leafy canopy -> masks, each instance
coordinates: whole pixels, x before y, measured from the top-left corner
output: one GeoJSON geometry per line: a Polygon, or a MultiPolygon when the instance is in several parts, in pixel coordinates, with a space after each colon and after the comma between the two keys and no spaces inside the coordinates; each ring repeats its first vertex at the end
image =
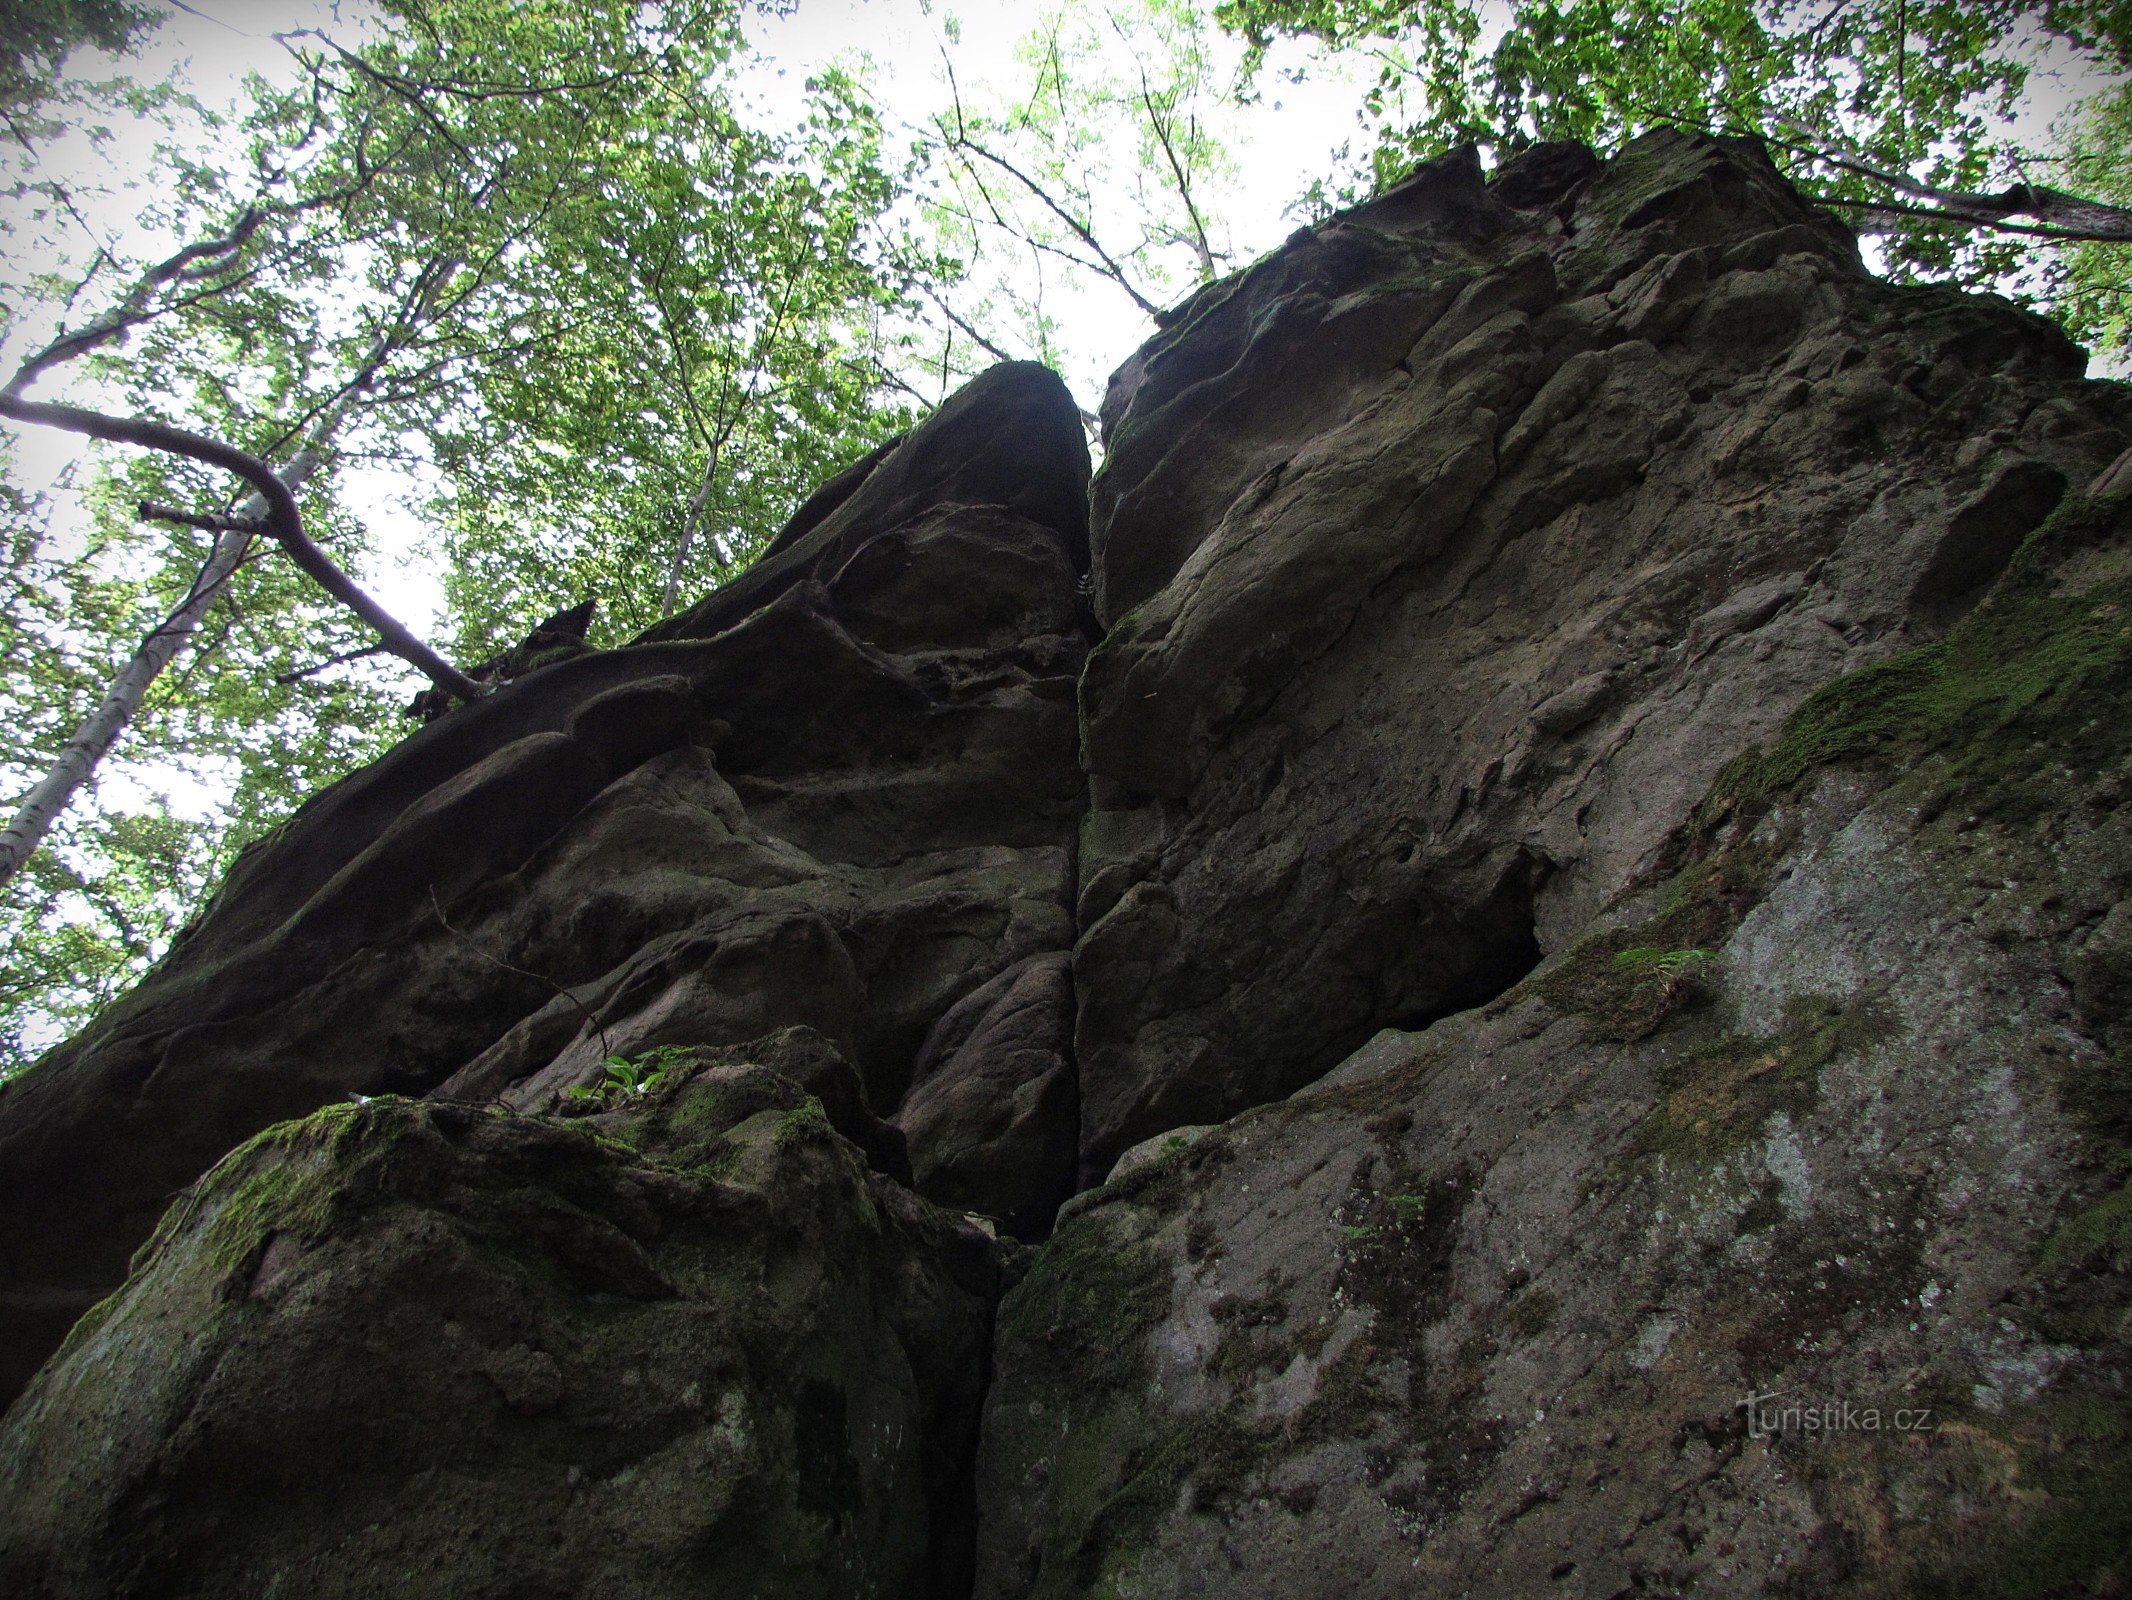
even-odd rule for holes
{"type": "Polygon", "coordinates": [[[1217,14],[1262,53],[1284,34],[1377,53],[1384,67],[1365,108],[1376,133],[1370,176],[1380,183],[1455,145],[1471,141],[1505,154],[1532,142],[1573,138],[1602,149],[1661,123],[1767,137],[1774,157],[1807,192],[1856,209],[1882,233],[1889,266],[1900,276],[1950,277],[1974,286],[2012,287],[2040,298],[2083,338],[2123,338],[2128,252],[2122,245],[2057,250],[1923,221],[1889,209],[1900,198],[1859,166],[1896,171],[1938,190],[1974,192],[2019,180],[2080,186],[2095,199],[2122,195],[2126,168],[2122,78],[2132,63],[2132,11],[2119,0],[1641,0],[1513,0],[1505,7],[1425,0],[1223,0],[1217,14]],[[2046,48],[2062,63],[2107,81],[2065,152],[2032,150],[2017,117],[2046,48]],[[1847,168],[1819,157],[1861,157],[1847,168]]]}
{"type": "MultiPolygon", "coordinates": [[[[97,221],[45,165],[45,132],[25,125],[0,147],[21,202],[1,223],[16,350],[122,312],[127,335],[44,374],[46,392],[113,411],[167,418],[278,464],[313,462],[301,499],[307,529],[361,578],[378,558],[345,488],[351,471],[398,475],[411,512],[452,565],[447,625],[460,660],[478,660],[576,598],[598,598],[605,638],[626,634],[746,559],[811,483],[907,420],[885,375],[883,319],[908,275],[874,240],[897,191],[866,108],[841,80],[821,83],[804,126],[764,130],[744,116],[731,87],[740,34],[731,0],[588,6],[569,0],[392,0],[352,32],[285,34],[286,69],[232,112],[189,102],[169,85],[62,83],[77,124],[152,115],[164,130],[135,187],[109,203],[136,212],[157,245],[129,248],[100,228],[85,268],[59,272],[38,255],[97,221]],[[172,245],[216,241],[181,272],[157,279],[151,264],[172,245]]],[[[0,1073],[77,1022],[161,947],[237,849],[314,791],[403,735],[407,677],[361,655],[372,639],[276,553],[255,547],[146,701],[81,803],[0,901],[0,1073]]],[[[218,475],[157,455],[93,452],[49,482],[24,442],[0,485],[0,713],[16,735],[0,749],[0,789],[19,795],[56,757],[124,661],[199,579],[214,535],[139,523],[143,499],[211,512],[236,498],[218,475]]]]}

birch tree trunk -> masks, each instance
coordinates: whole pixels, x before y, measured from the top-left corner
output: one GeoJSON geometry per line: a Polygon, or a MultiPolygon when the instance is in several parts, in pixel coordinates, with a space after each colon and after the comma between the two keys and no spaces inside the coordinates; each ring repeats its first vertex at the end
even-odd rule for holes
{"type": "MultiPolygon", "coordinates": [[[[144,637],[138,648],[118,671],[98,706],[76,729],[47,773],[33,785],[0,835],[0,889],[15,878],[142,705],[149,688],[188,645],[254,542],[264,532],[284,538],[307,571],[320,564],[331,571],[311,574],[380,631],[390,648],[466,699],[479,689],[431,653],[357,589],[301,533],[300,527],[278,528],[268,483],[251,494],[236,514],[218,521],[210,556],[180,604],[144,637]],[[305,545],[313,563],[295,545],[305,545]]],[[[359,398],[430,309],[428,301],[458,261],[444,256],[426,264],[393,320],[374,340],[361,363],[312,425],[303,445],[271,478],[278,481],[287,521],[295,522],[294,496],[324,463],[329,445],[359,398]]],[[[178,275],[192,262],[222,258],[242,246],[257,213],[250,210],[232,236],[182,251],[147,274],[113,313],[26,361],[0,393],[0,400],[15,401],[36,375],[120,335],[156,285],[178,275]]],[[[247,458],[238,470],[257,477],[262,465],[247,458]]]]}
{"type": "MultiPolygon", "coordinates": [[[[99,705],[76,729],[47,773],[31,788],[0,835],[0,888],[13,880],[138,711],[150,687],[193,638],[255,539],[266,512],[265,497],[254,493],[235,519],[253,526],[229,528],[218,535],[210,555],[183,601],[148,634],[112,681],[99,705]]],[[[275,475],[294,493],[317,472],[327,442],[347,410],[345,398],[314,429],[311,441],[275,475]]]]}
{"type": "Polygon", "coordinates": [[[723,432],[712,444],[708,463],[697,488],[687,505],[675,555],[670,564],[661,604],[661,620],[672,618],[677,608],[683,572],[700,529],[703,515],[714,486],[724,439],[723,432]]]}

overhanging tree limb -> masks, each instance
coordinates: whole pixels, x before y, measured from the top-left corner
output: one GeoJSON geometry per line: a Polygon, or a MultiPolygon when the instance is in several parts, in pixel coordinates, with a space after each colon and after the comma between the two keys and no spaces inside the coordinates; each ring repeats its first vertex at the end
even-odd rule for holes
{"type": "Polygon", "coordinates": [[[277,473],[239,450],[159,424],[131,423],[71,407],[40,404],[0,395],[0,414],[177,453],[237,472],[255,490],[248,504],[219,531],[209,556],[176,607],[151,628],[44,775],[20,801],[15,816],[0,833],[0,887],[13,880],[136,713],[153,684],[191,638],[260,533],[286,525],[335,576],[367,605],[366,620],[380,619],[459,682],[431,678],[468,699],[480,690],[428,651],[357,588],[303,534],[293,495],[324,461],[326,442],[352,399],[389,350],[389,336],[382,336],[370,359],[313,429],[310,441],[277,473]],[[179,440],[205,449],[176,448],[179,440]]]}
{"type": "Polygon", "coordinates": [[[1865,209],[1962,223],[1969,226],[2070,241],[2132,243],[2132,209],[2093,201],[2039,185],[2018,183],[1997,194],[1980,194],[1937,188],[1870,160],[1855,151],[1817,141],[1810,131],[1792,123],[1779,123],[1792,139],[1763,138],[1791,152],[1873,180],[1931,209],[1922,209],[1881,202],[1849,202],[1865,209]],[[2034,224],[2014,223],[2009,218],[2034,217],[2034,224]]]}
{"type": "MultiPolygon", "coordinates": [[[[0,887],[16,876],[77,792],[86,784],[107,751],[138,713],[151,687],[196,633],[204,617],[247,558],[270,513],[270,500],[256,490],[235,516],[183,519],[191,525],[209,527],[218,537],[178,605],[145,635],[111,682],[94,711],[78,725],[52,765],[20,802],[16,815],[0,835],[0,887]]],[[[362,364],[317,411],[306,442],[273,477],[290,501],[325,461],[328,443],[354,404],[409,332],[414,298],[402,302],[392,323],[376,337],[362,364]]],[[[427,272],[417,275],[417,294],[424,292],[432,280],[427,272]]],[[[69,353],[77,356],[90,347],[76,344],[69,353]]]]}
{"type": "Polygon", "coordinates": [[[115,417],[70,405],[0,396],[0,416],[179,456],[229,471],[244,480],[264,502],[265,514],[257,529],[277,541],[305,573],[370,625],[390,651],[423,672],[434,684],[467,701],[480,697],[482,689],[420,641],[362,589],[303,531],[298,505],[288,485],[261,460],[237,448],[151,419],[115,417]]]}

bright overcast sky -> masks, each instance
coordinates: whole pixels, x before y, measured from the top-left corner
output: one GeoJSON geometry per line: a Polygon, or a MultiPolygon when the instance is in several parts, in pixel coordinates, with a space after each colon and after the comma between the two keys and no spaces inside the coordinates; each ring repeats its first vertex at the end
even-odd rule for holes
{"type": "MultiPolygon", "coordinates": [[[[982,0],[803,0],[786,15],[751,14],[746,32],[758,55],[741,70],[742,95],[766,127],[789,125],[801,115],[807,76],[836,61],[868,83],[893,135],[922,123],[949,103],[941,63],[948,36],[958,80],[970,98],[1011,94],[1028,79],[1014,46],[1041,15],[1040,8],[982,0]]],[[[1234,158],[1232,179],[1212,187],[1205,199],[1238,262],[1274,247],[1297,224],[1293,205],[1306,184],[1341,167],[1340,146],[1361,141],[1356,111],[1376,64],[1363,55],[1332,64],[1291,44],[1275,55],[1257,105],[1225,109],[1219,133],[1234,158]]],[[[101,76],[117,68],[149,82],[170,74],[210,104],[235,104],[248,71],[289,77],[289,62],[269,34],[310,24],[357,36],[365,7],[357,0],[193,0],[146,41],[141,59],[120,64],[84,50],[69,65],[70,75],[101,76]]],[[[369,582],[389,608],[424,635],[435,632],[443,590],[418,517],[402,504],[410,487],[393,472],[348,472],[345,502],[367,521],[383,558],[370,568],[369,582]]],[[[1079,399],[1092,409],[1108,374],[1151,331],[1143,315],[1115,287],[1087,279],[1047,285],[1045,305],[1060,325],[1055,359],[1079,399]]],[[[165,253],[178,242],[145,236],[132,215],[142,196],[123,187],[130,173],[140,171],[158,130],[141,125],[98,147],[82,136],[55,142],[44,155],[49,169],[77,188],[92,223],[144,259],[165,253]]],[[[46,479],[77,446],[61,436],[33,430],[21,449],[26,478],[46,479]]],[[[2094,87],[2038,75],[2029,114],[2037,133],[2065,104],[2094,87]]],[[[50,330],[17,328],[11,345],[41,344],[50,330]]],[[[1221,35],[1222,65],[1233,66],[1240,46],[1221,35]]]]}
{"type": "MultiPolygon", "coordinates": [[[[1004,94],[1027,78],[1013,48],[1040,15],[1036,7],[990,3],[948,5],[919,0],[802,0],[790,14],[750,14],[745,31],[757,54],[741,71],[742,96],[767,127],[791,123],[801,117],[807,77],[836,62],[869,84],[894,137],[948,104],[941,55],[950,31],[957,78],[973,98],[996,86],[1004,94]]],[[[1240,176],[1211,196],[1237,259],[1247,260],[1275,246],[1296,224],[1290,208],[1308,181],[1332,170],[1339,145],[1359,135],[1356,110],[1369,69],[1345,64],[1297,86],[1268,75],[1269,92],[1259,105],[1238,110],[1223,131],[1240,176]]],[[[117,70],[150,82],[169,75],[211,106],[237,103],[248,72],[286,80],[290,63],[270,34],[314,24],[344,38],[360,32],[360,0],[193,0],[145,41],[140,57],[120,63],[85,49],[69,61],[69,76],[100,77],[117,70]]],[[[368,523],[383,557],[368,576],[381,601],[419,632],[434,632],[443,596],[439,574],[425,554],[420,521],[401,504],[408,486],[390,472],[347,469],[345,500],[368,523]]],[[[165,253],[183,241],[155,238],[136,224],[140,195],[123,188],[130,173],[141,170],[160,129],[140,123],[97,145],[81,135],[54,142],[44,152],[45,171],[69,181],[94,227],[141,259],[165,253]]],[[[1109,374],[1152,329],[1122,292],[1102,283],[1055,282],[1045,301],[1059,325],[1056,359],[1080,401],[1093,409],[1109,374]]],[[[79,448],[74,440],[33,430],[21,447],[25,477],[45,481],[79,448]]],[[[42,343],[51,330],[18,326],[9,344],[19,350],[42,343]]],[[[1232,65],[1240,47],[1223,37],[1224,65],[1232,65]]]]}

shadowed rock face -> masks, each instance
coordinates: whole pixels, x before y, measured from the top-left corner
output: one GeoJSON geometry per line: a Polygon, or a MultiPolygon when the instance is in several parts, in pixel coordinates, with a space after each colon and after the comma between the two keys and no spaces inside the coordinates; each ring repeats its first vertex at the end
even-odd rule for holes
{"type": "Polygon", "coordinates": [[[967,1593],[968,1471],[995,1280],[989,1239],[867,1170],[791,1078],[757,1064],[709,1062],[670,1067],[673,1083],[572,1124],[396,1100],[333,1108],[275,1130],[222,1165],[153,1240],[128,1286],[81,1324],[58,1368],[11,1412],[1,1470],[0,1580],[11,1594],[539,1594],[900,1596],[967,1593]]]}
{"type": "Polygon", "coordinates": [[[1072,1049],[1073,1002],[1070,963],[1065,951],[1027,958],[969,994],[940,1020],[925,1044],[897,1120],[908,1139],[917,1184],[930,1198],[995,1216],[1004,1230],[1022,1238],[1039,1238],[1049,1231],[1052,1215],[1074,1188],[1077,1112],[1072,1049]]]}
{"type": "Polygon", "coordinates": [[[1085,558],[1087,456],[1076,409],[1050,372],[1008,365],[976,381],[824,508],[818,495],[780,547],[739,581],[639,643],[539,670],[415,733],[383,760],[318,797],[240,861],[208,911],[146,982],[0,1097],[0,1212],[10,1219],[0,1278],[0,1394],[13,1395],[87,1305],[109,1291],[174,1194],[252,1132],[352,1093],[426,1093],[532,1109],[601,1074],[603,1058],[671,1044],[734,1044],[794,1023],[812,1026],[852,1059],[876,1108],[893,1108],[928,1031],[949,1007],[1000,969],[1071,942],[1071,855],[1081,799],[1072,693],[1085,646],[1074,588],[1085,558]]]}
{"type": "Polygon", "coordinates": [[[0,1424],[0,1589],[61,1594],[394,1593],[581,1593],[1083,1597],[2109,1592],[2132,1577],[2127,1043],[2132,1041],[2132,498],[2120,493],[2132,404],[2049,325],[1990,298],[1884,284],[1748,144],[1661,133],[1615,155],[1542,146],[1489,177],[1457,154],[1194,297],[1112,380],[1093,487],[1073,405],[1048,373],[1003,366],[814,495],[754,570],[633,645],[544,668],[419,733],[258,846],[152,978],[0,1098],[0,1343],[17,1385],[106,1291],[0,1424]],[[1876,1425],[1772,1420],[1738,1402],[1774,1393],[1876,1425]]]}

